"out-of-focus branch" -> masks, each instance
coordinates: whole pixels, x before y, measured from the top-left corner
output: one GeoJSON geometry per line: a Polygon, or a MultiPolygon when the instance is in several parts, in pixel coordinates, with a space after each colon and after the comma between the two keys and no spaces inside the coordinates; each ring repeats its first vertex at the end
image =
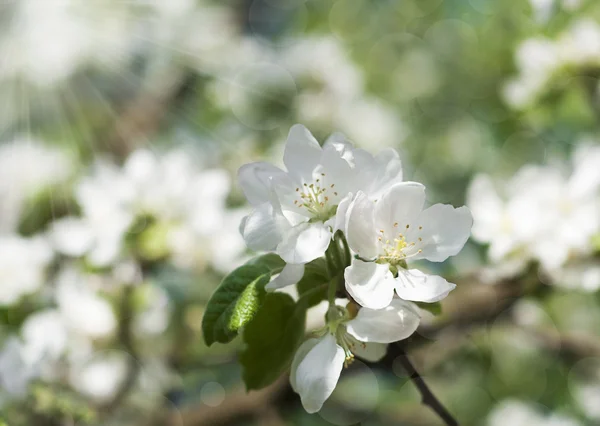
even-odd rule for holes
{"type": "MultiPolygon", "coordinates": [[[[418,359],[421,353],[427,352],[427,344],[433,340],[442,339],[453,341],[458,337],[465,335],[466,330],[488,324],[496,319],[509,309],[528,290],[524,279],[507,280],[493,285],[485,285],[478,282],[477,278],[473,276],[460,280],[460,284],[443,303],[443,315],[429,323],[423,324],[415,335],[403,342],[403,346],[391,345],[388,354],[382,362],[383,368],[397,359],[406,368],[410,368],[402,360],[407,360],[406,353],[414,353],[418,359]]],[[[287,375],[283,375],[274,385],[260,391],[247,393],[242,390],[230,393],[219,407],[202,406],[182,409],[178,412],[171,415],[169,425],[204,426],[231,424],[242,418],[258,418],[277,404],[290,392],[287,375]]],[[[590,356],[600,356],[600,342],[585,335],[566,335],[539,329],[527,329],[540,344],[551,350],[580,359],[590,356]]],[[[417,372],[407,370],[410,376],[417,372]]]]}
{"type": "Polygon", "coordinates": [[[423,404],[431,408],[444,422],[447,426],[458,426],[458,423],[450,413],[432,392],[421,376],[416,370],[401,345],[397,345],[400,346],[400,354],[397,358],[418,390],[421,395],[423,404]]]}
{"type": "Polygon", "coordinates": [[[105,147],[118,157],[123,159],[136,149],[137,145],[147,140],[159,130],[160,126],[170,110],[176,107],[177,102],[195,82],[196,76],[192,73],[175,67],[161,74],[160,78],[154,78],[151,90],[143,90],[135,99],[119,108],[115,115],[116,119],[114,126],[106,131],[100,131],[96,138],[96,145],[105,147]]]}
{"type": "Polygon", "coordinates": [[[119,325],[118,336],[120,347],[130,355],[127,360],[127,369],[125,377],[111,400],[101,407],[100,411],[104,414],[110,413],[119,407],[124,401],[136,382],[140,371],[140,364],[138,358],[138,353],[134,343],[132,328],[133,318],[133,298],[134,286],[126,286],[123,290],[120,303],[119,312],[119,325]]]}
{"type": "Polygon", "coordinates": [[[586,333],[561,333],[555,330],[551,330],[539,328],[525,328],[538,343],[548,350],[553,351],[577,360],[589,357],[600,357],[600,341],[598,336],[592,336],[586,333]]]}
{"type": "Polygon", "coordinates": [[[219,406],[213,407],[202,404],[191,408],[182,407],[179,411],[171,413],[170,417],[167,423],[170,426],[214,426],[227,424],[245,418],[260,419],[260,424],[267,426],[279,426],[284,425],[273,408],[274,402],[286,394],[289,379],[284,375],[278,379],[275,383],[264,389],[247,393],[243,388],[229,394],[227,398],[219,406]]]}

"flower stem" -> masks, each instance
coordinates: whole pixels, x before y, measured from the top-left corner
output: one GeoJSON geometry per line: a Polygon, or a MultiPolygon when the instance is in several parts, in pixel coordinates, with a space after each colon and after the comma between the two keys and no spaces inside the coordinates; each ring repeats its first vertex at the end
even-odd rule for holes
{"type": "Polygon", "coordinates": [[[401,349],[400,354],[397,358],[417,388],[421,395],[423,404],[429,406],[444,422],[447,426],[460,426],[457,421],[442,404],[432,392],[427,385],[419,373],[418,373],[403,349],[401,349]]]}
{"type": "Polygon", "coordinates": [[[332,279],[329,283],[328,292],[328,301],[330,306],[335,304],[335,298],[337,291],[337,281],[336,279],[332,279]]]}
{"type": "Polygon", "coordinates": [[[351,257],[351,252],[347,241],[343,232],[339,230],[338,230],[335,235],[335,239],[338,244],[341,243],[341,247],[343,248],[343,257],[342,261],[345,266],[350,266],[352,258],[351,257]]]}
{"type": "Polygon", "coordinates": [[[330,244],[326,252],[325,253],[327,269],[327,273],[329,278],[328,299],[330,306],[335,304],[335,297],[337,290],[338,280],[336,279],[340,265],[340,258],[339,247],[334,239],[330,244]]]}

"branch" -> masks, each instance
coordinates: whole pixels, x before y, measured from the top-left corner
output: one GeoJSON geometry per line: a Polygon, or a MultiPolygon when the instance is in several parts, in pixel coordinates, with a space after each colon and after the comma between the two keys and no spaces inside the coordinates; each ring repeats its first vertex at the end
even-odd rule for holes
{"type": "Polygon", "coordinates": [[[195,83],[196,76],[192,73],[176,69],[169,69],[164,74],[153,79],[151,89],[146,88],[134,99],[130,103],[121,106],[115,114],[117,118],[112,128],[98,130],[93,146],[104,146],[119,158],[124,159],[142,143],[147,142],[153,134],[159,131],[161,125],[171,109],[175,108],[195,83]]]}
{"type": "Polygon", "coordinates": [[[403,349],[401,349],[399,356],[397,358],[419,391],[422,397],[422,403],[430,407],[444,422],[447,426],[458,426],[459,424],[432,392],[427,385],[419,373],[418,373],[403,349]]]}
{"type": "Polygon", "coordinates": [[[140,370],[140,365],[138,359],[138,354],[133,341],[132,325],[133,319],[133,297],[134,287],[131,285],[124,287],[119,310],[119,318],[120,322],[119,327],[118,336],[121,347],[131,356],[128,357],[127,374],[112,399],[99,409],[105,414],[109,414],[115,410],[120,405],[136,383],[140,370]]]}
{"type": "Polygon", "coordinates": [[[287,375],[283,375],[273,384],[263,390],[247,392],[242,389],[232,392],[219,406],[213,407],[204,404],[188,408],[183,407],[171,414],[167,425],[200,426],[214,426],[227,424],[243,418],[269,418],[269,425],[280,425],[273,411],[274,402],[280,398],[286,395],[289,386],[287,375]]]}

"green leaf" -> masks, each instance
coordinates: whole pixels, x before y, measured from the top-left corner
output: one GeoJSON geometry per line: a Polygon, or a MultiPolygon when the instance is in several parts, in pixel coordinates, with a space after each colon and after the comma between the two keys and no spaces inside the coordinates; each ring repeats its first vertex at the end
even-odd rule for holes
{"type": "Polygon", "coordinates": [[[243,265],[226,277],[209,300],[203,319],[202,326],[205,342],[209,346],[215,342],[228,343],[236,337],[240,328],[249,322],[256,313],[265,293],[264,286],[270,281],[270,272],[265,266],[243,265]]]}
{"type": "Polygon", "coordinates": [[[440,302],[429,303],[421,302],[414,302],[418,307],[431,313],[436,316],[441,314],[442,312],[442,306],[440,302]]]}
{"type": "Polygon", "coordinates": [[[297,284],[298,293],[300,297],[307,294],[307,301],[308,307],[315,306],[321,301],[327,299],[327,285],[330,280],[327,270],[327,264],[325,259],[319,258],[305,265],[305,271],[303,277],[297,284]]]}
{"type": "Polygon", "coordinates": [[[277,271],[275,270],[282,269],[285,265],[285,261],[277,255],[273,253],[269,253],[254,258],[245,263],[248,265],[252,265],[265,266],[272,271],[277,271]]]}
{"type": "Polygon", "coordinates": [[[202,323],[205,343],[210,346],[215,342],[228,343],[236,337],[240,329],[248,323],[254,317],[266,294],[264,287],[270,280],[272,273],[276,272],[284,262],[276,256],[266,255],[254,259],[236,269],[226,277],[215,291],[208,302],[202,323]]]}
{"type": "Polygon", "coordinates": [[[304,337],[304,333],[306,309],[296,304],[290,296],[282,293],[269,293],[266,297],[263,304],[254,318],[245,328],[243,334],[243,339],[246,345],[244,350],[240,355],[240,359],[243,369],[243,378],[248,390],[255,390],[263,388],[272,383],[289,368],[295,352],[304,337]]]}

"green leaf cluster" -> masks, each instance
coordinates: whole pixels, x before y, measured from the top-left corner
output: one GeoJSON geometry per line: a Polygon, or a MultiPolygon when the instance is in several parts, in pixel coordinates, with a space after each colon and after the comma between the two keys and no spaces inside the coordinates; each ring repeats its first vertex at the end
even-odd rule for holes
{"type": "Polygon", "coordinates": [[[241,333],[244,344],[244,348],[240,355],[240,362],[243,368],[243,377],[248,390],[260,389],[272,383],[290,367],[295,351],[305,337],[306,310],[327,298],[327,289],[331,278],[325,259],[318,259],[306,265],[304,277],[297,285],[299,296],[297,301],[288,295],[280,292],[267,293],[264,288],[274,275],[280,272],[285,264],[277,255],[269,254],[253,259],[226,276],[209,301],[204,315],[202,327],[206,344],[211,346],[214,342],[228,343],[241,333]]]}

